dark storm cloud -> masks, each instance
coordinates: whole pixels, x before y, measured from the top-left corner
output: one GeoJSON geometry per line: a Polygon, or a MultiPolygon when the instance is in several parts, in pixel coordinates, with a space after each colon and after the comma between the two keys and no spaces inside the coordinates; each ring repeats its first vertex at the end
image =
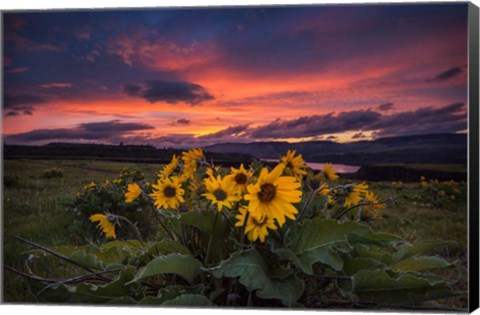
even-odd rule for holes
{"type": "Polygon", "coordinates": [[[395,108],[394,103],[386,103],[382,104],[378,106],[377,105],[378,110],[385,111],[395,108]]]}
{"type": "Polygon", "coordinates": [[[232,126],[214,133],[213,133],[198,137],[200,139],[216,139],[228,137],[233,137],[238,136],[248,130],[249,124],[246,124],[242,125],[232,126]]]}
{"type": "Polygon", "coordinates": [[[143,85],[129,84],[124,85],[124,93],[130,96],[140,97],[151,103],[160,102],[165,102],[170,104],[185,103],[192,105],[197,105],[214,98],[205,88],[200,85],[184,81],[170,81],[150,80],[145,82],[143,85]]]}
{"type": "Polygon", "coordinates": [[[462,68],[460,67],[453,67],[439,74],[432,79],[432,81],[439,82],[448,80],[461,74],[462,72],[462,68]]]}
{"type": "Polygon", "coordinates": [[[48,100],[45,96],[33,94],[22,94],[18,95],[5,95],[4,98],[4,108],[9,108],[13,109],[22,108],[31,108],[32,106],[33,105],[46,103],[48,100]]]}
{"type": "Polygon", "coordinates": [[[378,130],[375,136],[391,136],[411,134],[440,133],[451,133],[461,131],[467,129],[467,117],[464,103],[455,103],[439,108],[424,107],[414,111],[397,113],[397,114],[386,116],[376,122],[369,125],[368,128],[371,130],[378,130]]]}
{"type": "Polygon", "coordinates": [[[118,120],[94,123],[83,123],[74,128],[41,129],[32,130],[28,132],[11,135],[5,137],[7,141],[24,142],[29,142],[53,140],[61,139],[66,140],[99,140],[108,141],[112,139],[117,139],[133,131],[137,131],[154,129],[154,127],[143,123],[124,123],[118,120]]]}
{"type": "Polygon", "coordinates": [[[19,113],[15,111],[12,111],[7,113],[3,116],[8,117],[13,117],[21,115],[19,113]]]}
{"type": "Polygon", "coordinates": [[[337,115],[331,113],[324,115],[320,115],[306,116],[291,120],[282,120],[278,119],[267,125],[258,127],[249,131],[249,135],[253,138],[295,138],[315,136],[325,134],[342,132],[346,131],[363,129],[372,123],[380,119],[381,114],[377,112],[369,110],[361,110],[357,111],[342,112],[337,115]]]}
{"type": "Polygon", "coordinates": [[[176,123],[178,124],[185,125],[189,125],[191,121],[187,119],[181,118],[183,119],[178,119],[176,123]]]}

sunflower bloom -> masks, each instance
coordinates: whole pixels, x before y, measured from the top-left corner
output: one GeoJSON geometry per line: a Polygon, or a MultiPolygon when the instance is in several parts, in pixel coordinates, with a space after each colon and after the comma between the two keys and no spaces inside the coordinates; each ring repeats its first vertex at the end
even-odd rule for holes
{"type": "Polygon", "coordinates": [[[325,163],[323,166],[321,176],[322,174],[322,177],[328,180],[337,180],[339,177],[334,169],[332,164],[330,163],[325,163]]]}
{"type": "Polygon", "coordinates": [[[365,195],[365,201],[369,202],[370,204],[364,206],[363,208],[364,212],[363,214],[367,220],[380,220],[384,217],[381,210],[385,208],[384,204],[380,202],[380,198],[375,194],[367,191],[365,195]]]}
{"type": "Polygon", "coordinates": [[[127,203],[131,203],[141,195],[142,191],[138,184],[136,183],[132,183],[134,184],[128,184],[128,190],[126,194],[125,192],[125,202],[127,203]]]}
{"type": "Polygon", "coordinates": [[[244,206],[239,209],[239,214],[235,216],[238,220],[235,225],[237,227],[242,227],[245,225],[245,229],[244,233],[250,241],[255,242],[258,238],[261,243],[264,243],[267,235],[268,237],[268,229],[273,230],[277,229],[274,219],[265,216],[263,219],[258,220],[254,217],[249,214],[246,224],[245,223],[245,219],[249,210],[244,206]]]}
{"type": "Polygon", "coordinates": [[[90,184],[83,186],[83,189],[86,190],[95,190],[97,185],[96,184],[95,182],[91,182],[90,184]]]}
{"type": "Polygon", "coordinates": [[[113,217],[110,215],[98,214],[94,214],[89,217],[90,222],[99,222],[97,226],[104,233],[107,238],[111,238],[116,239],[115,227],[114,223],[111,222],[114,221],[113,217]]]}
{"type": "Polygon", "coordinates": [[[169,177],[170,176],[175,172],[178,167],[179,163],[179,157],[178,157],[175,155],[173,155],[171,162],[163,167],[163,169],[158,173],[158,177],[161,178],[169,177]]]}
{"type": "Polygon", "coordinates": [[[368,191],[368,186],[364,181],[363,183],[348,187],[346,197],[345,195],[344,207],[349,207],[355,205],[357,205],[363,198],[368,191]]]}
{"type": "Polygon", "coordinates": [[[256,183],[247,186],[248,193],[244,196],[245,200],[249,201],[248,210],[253,217],[260,221],[266,217],[275,219],[279,226],[282,227],[286,220],[285,217],[294,220],[298,210],[291,204],[301,202],[302,191],[300,189],[301,184],[295,177],[289,176],[281,176],[286,165],[280,163],[269,173],[267,168],[263,168],[256,183]]]}
{"type": "Polygon", "coordinates": [[[305,169],[307,167],[304,160],[303,159],[301,154],[295,156],[296,152],[296,150],[288,150],[286,155],[282,157],[281,158],[281,163],[285,165],[285,167],[284,171],[285,171],[287,175],[298,177],[301,177],[307,173],[305,169]]]}
{"type": "Polygon", "coordinates": [[[185,164],[189,164],[195,162],[204,158],[203,150],[200,148],[196,148],[198,149],[192,149],[186,152],[182,152],[182,159],[185,164]]]}
{"type": "Polygon", "coordinates": [[[181,185],[181,180],[176,176],[174,176],[169,178],[159,179],[156,184],[152,184],[153,192],[150,196],[155,199],[154,204],[157,208],[162,208],[167,209],[169,208],[174,209],[178,209],[180,204],[185,202],[183,196],[185,192],[181,185]]]}
{"type": "Polygon", "coordinates": [[[221,212],[224,206],[230,210],[234,203],[240,200],[240,196],[238,191],[237,191],[232,183],[224,178],[222,180],[221,176],[215,177],[209,177],[204,179],[204,183],[206,191],[207,192],[202,194],[206,199],[210,200],[212,204],[217,206],[218,212],[221,212]]]}
{"type": "Polygon", "coordinates": [[[243,162],[238,169],[231,167],[231,174],[226,176],[224,180],[231,181],[234,185],[235,189],[240,191],[242,192],[246,192],[247,188],[247,182],[250,177],[251,177],[252,173],[247,171],[244,167],[243,162]]]}
{"type": "Polygon", "coordinates": [[[330,190],[330,189],[327,183],[321,183],[318,189],[318,194],[321,196],[325,196],[329,194],[330,190]]]}
{"type": "Polygon", "coordinates": [[[200,148],[196,149],[192,149],[186,152],[182,152],[183,169],[182,176],[181,176],[183,181],[185,181],[189,179],[189,178],[193,178],[195,173],[197,169],[197,160],[201,160],[205,158],[204,157],[203,150],[200,148]]]}
{"type": "Polygon", "coordinates": [[[219,166],[215,166],[212,168],[207,168],[205,172],[205,173],[208,177],[212,177],[215,178],[216,174],[219,174],[220,170],[221,167],[219,166]]]}

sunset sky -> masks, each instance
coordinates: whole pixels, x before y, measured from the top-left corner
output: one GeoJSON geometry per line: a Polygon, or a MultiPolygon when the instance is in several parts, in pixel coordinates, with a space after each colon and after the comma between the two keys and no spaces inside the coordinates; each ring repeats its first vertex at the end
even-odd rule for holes
{"type": "Polygon", "coordinates": [[[466,132],[467,125],[467,3],[426,5],[375,5],[227,8],[208,8],[105,11],[5,13],[3,23],[3,137],[6,144],[42,144],[52,142],[82,142],[140,144],[150,143],[156,146],[191,147],[227,142],[330,140],[344,142],[412,134],[466,132]]]}

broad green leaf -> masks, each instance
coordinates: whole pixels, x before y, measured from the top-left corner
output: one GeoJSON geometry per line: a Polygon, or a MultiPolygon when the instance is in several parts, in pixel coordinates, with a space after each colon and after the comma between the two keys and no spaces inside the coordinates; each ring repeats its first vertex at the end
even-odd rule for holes
{"type": "Polygon", "coordinates": [[[225,277],[239,277],[239,282],[243,285],[250,291],[256,290],[256,295],[261,298],[268,299],[273,298],[281,300],[286,304],[290,304],[298,300],[302,294],[304,287],[304,283],[293,274],[281,279],[273,278],[266,262],[255,249],[250,249],[243,252],[236,252],[228,259],[221,262],[220,265],[206,270],[218,278],[225,277]]]}
{"type": "Polygon", "coordinates": [[[170,254],[175,253],[186,255],[192,255],[189,249],[185,246],[178,242],[173,241],[169,240],[163,240],[163,241],[152,243],[154,244],[149,245],[148,251],[139,258],[145,263],[149,262],[153,257],[157,256],[170,254]]]}
{"type": "Polygon", "coordinates": [[[411,257],[407,259],[401,261],[395,264],[390,266],[389,268],[394,271],[401,271],[405,272],[412,271],[420,271],[432,269],[437,268],[441,268],[450,266],[450,264],[445,260],[441,258],[433,256],[422,256],[418,257],[411,257]]]}
{"type": "Polygon", "coordinates": [[[411,304],[415,302],[411,297],[415,297],[417,301],[422,300],[427,300],[431,298],[436,298],[434,292],[443,292],[444,296],[448,292],[455,294],[447,284],[443,283],[432,284],[426,279],[408,274],[397,274],[391,276],[382,270],[361,270],[352,277],[352,285],[353,293],[363,302],[367,302],[383,304],[411,304]]]}
{"type": "Polygon", "coordinates": [[[163,306],[211,306],[212,304],[209,299],[202,295],[198,294],[184,294],[172,299],[167,301],[161,304],[163,306]]]}
{"type": "Polygon", "coordinates": [[[159,256],[154,259],[138,272],[133,281],[138,281],[145,278],[158,275],[171,273],[179,275],[191,283],[194,279],[200,272],[201,263],[197,260],[191,256],[187,255],[177,254],[171,254],[164,256],[159,256]]]}
{"type": "Polygon", "coordinates": [[[356,244],[358,245],[355,245],[355,253],[360,257],[373,259],[387,265],[391,265],[394,260],[393,254],[387,251],[383,248],[376,246],[360,244],[356,244]]]}
{"type": "Polygon", "coordinates": [[[132,294],[136,293],[140,294],[139,285],[135,283],[131,284],[126,283],[132,280],[135,274],[136,268],[132,266],[127,266],[116,278],[109,283],[100,286],[88,283],[70,284],[60,284],[54,287],[45,290],[40,294],[38,296],[39,300],[48,301],[76,303],[108,303],[117,298],[128,299],[128,295],[132,298],[132,294]]]}
{"type": "MultiPolygon", "coordinates": [[[[193,226],[203,231],[208,233],[212,233],[216,212],[214,211],[195,211],[182,214],[180,218],[180,222],[193,226]]],[[[221,238],[227,237],[230,230],[228,223],[225,218],[221,215],[219,215],[215,228],[214,235],[221,238]]]]}
{"type": "Polygon", "coordinates": [[[402,245],[394,255],[394,261],[395,263],[411,257],[439,247],[443,247],[455,244],[455,242],[449,241],[422,241],[413,245],[408,243],[402,245]]]}
{"type": "Polygon", "coordinates": [[[376,260],[370,258],[356,257],[357,258],[342,257],[342,258],[344,262],[344,268],[343,270],[346,275],[353,275],[358,272],[362,270],[370,270],[381,269],[384,265],[380,262],[376,260]]]}
{"type": "Polygon", "coordinates": [[[345,252],[351,244],[364,243],[368,244],[372,243],[386,245],[402,239],[393,235],[382,233],[375,233],[368,226],[359,224],[351,221],[340,223],[334,220],[325,220],[321,218],[316,218],[306,222],[303,226],[298,227],[292,234],[288,248],[278,248],[273,251],[282,259],[291,259],[304,272],[308,274],[313,274],[312,267],[314,263],[319,262],[323,263],[338,271],[342,270],[343,266],[343,262],[338,254],[338,248],[341,252],[345,252]]]}

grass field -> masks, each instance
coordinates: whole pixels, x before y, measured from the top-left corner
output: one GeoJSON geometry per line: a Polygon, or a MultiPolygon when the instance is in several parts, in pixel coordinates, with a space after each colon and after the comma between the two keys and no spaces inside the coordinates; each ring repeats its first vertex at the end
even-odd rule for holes
{"type": "MultiPolygon", "coordinates": [[[[4,160],[4,179],[3,202],[4,264],[20,270],[25,270],[26,265],[24,252],[32,248],[5,235],[13,234],[46,246],[74,244],[80,242],[69,234],[68,227],[74,215],[66,210],[67,204],[75,199],[76,193],[85,185],[93,181],[102,182],[106,179],[112,180],[126,167],[137,167],[144,172],[148,180],[153,180],[160,165],[150,164],[139,164],[81,160],[4,160]],[[58,167],[64,170],[64,178],[43,178],[44,169],[58,167]]],[[[395,233],[412,242],[426,240],[451,240],[456,243],[434,253],[444,256],[453,266],[442,271],[444,276],[455,281],[455,287],[460,290],[466,290],[467,268],[466,262],[467,234],[467,205],[465,184],[458,184],[460,197],[440,199],[416,183],[403,184],[399,183],[375,182],[370,184],[371,189],[381,197],[391,197],[394,201],[385,209],[383,220],[372,223],[373,229],[395,233]]],[[[4,302],[12,302],[35,301],[29,292],[27,282],[21,277],[5,270],[4,275],[4,302]]],[[[53,267],[38,271],[45,277],[58,277],[59,269],[66,273],[73,271],[60,264],[53,267]]],[[[447,301],[450,307],[466,307],[466,297],[457,297],[447,301]]]]}

